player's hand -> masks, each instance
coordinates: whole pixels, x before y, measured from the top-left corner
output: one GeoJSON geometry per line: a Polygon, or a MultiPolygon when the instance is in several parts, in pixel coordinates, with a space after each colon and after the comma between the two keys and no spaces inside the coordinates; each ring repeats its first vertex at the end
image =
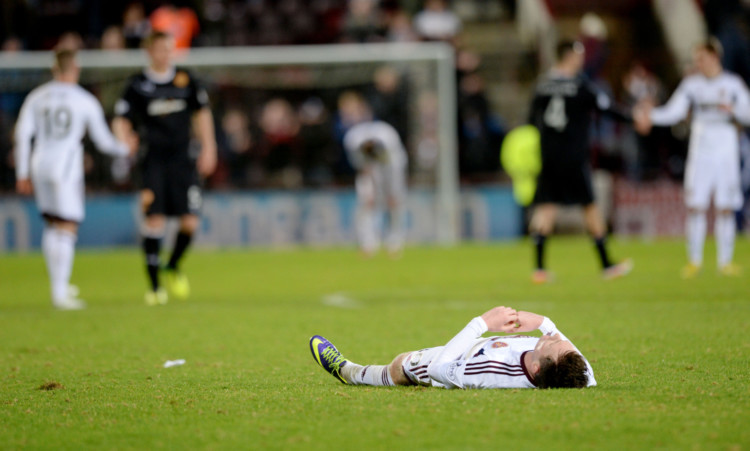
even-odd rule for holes
{"type": "Polygon", "coordinates": [[[490,332],[504,332],[509,333],[515,331],[517,328],[518,314],[516,310],[512,308],[503,306],[499,306],[492,309],[485,313],[481,316],[487,325],[490,332]]]}
{"type": "Polygon", "coordinates": [[[138,135],[135,133],[129,133],[125,142],[129,149],[128,157],[135,157],[139,149],[140,144],[138,135]]]}
{"type": "Polygon", "coordinates": [[[16,190],[19,194],[26,195],[31,195],[33,192],[33,187],[32,183],[30,179],[19,179],[16,183],[16,190]]]}
{"type": "Polygon", "coordinates": [[[515,332],[527,332],[537,330],[541,325],[544,320],[543,316],[531,312],[523,311],[517,311],[517,319],[515,332]]]}
{"type": "Polygon", "coordinates": [[[650,112],[651,108],[648,104],[640,103],[634,107],[632,114],[634,122],[634,128],[639,134],[644,135],[650,133],[652,127],[652,123],[650,119],[650,112]]]}
{"type": "Polygon", "coordinates": [[[197,161],[197,169],[199,173],[202,177],[208,177],[213,174],[216,168],[217,164],[217,159],[216,152],[211,152],[204,149],[200,154],[197,161]]]}

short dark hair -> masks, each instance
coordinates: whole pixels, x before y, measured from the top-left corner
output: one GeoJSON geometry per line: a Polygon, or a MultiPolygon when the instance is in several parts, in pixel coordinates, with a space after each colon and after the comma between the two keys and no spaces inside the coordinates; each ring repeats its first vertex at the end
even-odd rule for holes
{"type": "Polygon", "coordinates": [[[145,39],[143,42],[143,45],[148,48],[149,47],[159,40],[166,39],[172,39],[172,35],[167,32],[159,30],[153,30],[145,39]]]}
{"type": "Polygon", "coordinates": [[[723,57],[723,47],[721,43],[716,37],[710,37],[705,40],[701,42],[696,45],[696,49],[704,50],[716,56],[720,59],[723,57]]]}
{"type": "Polygon", "coordinates": [[[569,40],[564,40],[559,42],[556,48],[556,55],[557,61],[564,59],[569,53],[574,51],[578,52],[583,50],[583,45],[579,41],[569,40]]]}
{"type": "Polygon", "coordinates": [[[54,62],[54,70],[61,73],[64,73],[68,71],[75,65],[76,51],[69,49],[61,49],[55,51],[54,62]]]}
{"type": "Polygon", "coordinates": [[[542,359],[538,373],[534,375],[534,382],[538,388],[581,388],[586,387],[588,383],[587,368],[584,358],[577,352],[570,351],[558,358],[557,362],[549,358],[542,359]]]}

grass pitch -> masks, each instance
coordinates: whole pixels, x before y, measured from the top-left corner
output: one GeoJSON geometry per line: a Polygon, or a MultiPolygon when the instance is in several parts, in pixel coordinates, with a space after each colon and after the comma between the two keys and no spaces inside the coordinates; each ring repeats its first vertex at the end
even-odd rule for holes
{"type": "MultiPolygon", "coordinates": [[[[677,273],[684,262],[684,244],[680,241],[650,243],[617,242],[611,247],[615,256],[633,256],[637,267],[629,278],[609,282],[601,281],[591,243],[582,239],[554,239],[549,242],[548,261],[558,280],[547,287],[530,285],[531,244],[467,245],[452,249],[410,248],[399,262],[382,257],[363,261],[353,249],[268,251],[193,251],[184,266],[194,288],[190,301],[149,308],[142,303],[145,280],[141,256],[135,250],[78,253],[73,278],[91,307],[82,312],[58,312],[51,309],[44,265],[40,255],[0,256],[0,442],[2,448],[93,449],[483,449],[493,447],[564,449],[596,448],[747,449],[750,445],[750,273],[743,278],[723,278],[715,275],[713,246],[706,247],[707,265],[699,279],[682,281],[677,273]],[[344,386],[320,369],[309,355],[308,338],[317,332],[331,339],[348,358],[360,363],[387,363],[400,352],[444,344],[473,317],[496,305],[505,305],[549,315],[590,359],[600,386],[582,390],[516,390],[454,391],[411,387],[377,388],[344,386]],[[186,358],[184,366],[163,369],[164,361],[186,358]]],[[[739,240],[736,260],[750,270],[750,242],[739,240]]]]}

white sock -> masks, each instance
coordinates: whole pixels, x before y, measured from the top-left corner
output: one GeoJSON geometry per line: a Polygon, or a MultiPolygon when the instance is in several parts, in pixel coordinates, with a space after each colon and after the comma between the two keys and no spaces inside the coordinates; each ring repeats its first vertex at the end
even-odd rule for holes
{"type": "Polygon", "coordinates": [[[357,216],[356,226],[360,245],[365,252],[375,252],[380,245],[377,230],[377,215],[375,209],[367,208],[361,208],[357,216]]]}
{"type": "Polygon", "coordinates": [[[355,385],[384,386],[391,386],[395,385],[390,375],[389,369],[389,365],[372,365],[364,366],[356,364],[352,362],[348,362],[341,370],[342,375],[350,384],[355,385]]]}
{"type": "Polygon", "coordinates": [[[67,231],[52,227],[45,227],[42,238],[42,248],[46,263],[50,280],[51,289],[51,293],[53,301],[59,301],[68,297],[68,288],[73,265],[76,234],[67,231]]]}
{"type": "Polygon", "coordinates": [[[717,261],[719,268],[732,262],[736,229],[736,225],[734,215],[730,214],[717,214],[714,223],[714,230],[717,248],[717,261]]]}
{"type": "Polygon", "coordinates": [[[692,213],[688,213],[686,220],[687,247],[689,262],[700,267],[703,261],[703,251],[705,239],[707,224],[705,212],[694,212],[692,213]]]}

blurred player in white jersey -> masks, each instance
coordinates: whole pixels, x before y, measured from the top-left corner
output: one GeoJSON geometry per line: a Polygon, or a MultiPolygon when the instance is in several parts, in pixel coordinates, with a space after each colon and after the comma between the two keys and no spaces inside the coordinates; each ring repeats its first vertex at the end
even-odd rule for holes
{"type": "Polygon", "coordinates": [[[346,92],[339,99],[340,107],[348,122],[353,124],[344,137],[344,145],[349,161],[357,172],[356,181],[356,189],[359,205],[356,224],[360,248],[366,256],[374,255],[380,246],[380,234],[377,227],[379,206],[385,203],[388,211],[388,231],[385,238],[386,249],[393,258],[399,256],[402,250],[405,238],[405,213],[407,154],[396,130],[390,125],[382,121],[374,120],[371,109],[362,96],[352,92],[346,92]]]}
{"type": "Polygon", "coordinates": [[[15,147],[17,191],[22,194],[34,193],[38,207],[46,222],[42,238],[42,249],[50,277],[52,300],[55,307],[64,310],[84,309],[85,305],[77,296],[76,289],[71,288],[69,281],[72,270],[78,225],[84,218],[84,183],[82,138],[87,131],[99,150],[112,155],[123,156],[135,150],[135,142],[127,144],[115,139],[108,127],[101,107],[95,97],[77,84],[80,72],[74,52],[67,50],[56,51],[53,70],[54,80],[37,87],[26,98],[20,112],[15,132],[15,147]]]}
{"type": "Polygon", "coordinates": [[[691,113],[691,135],[685,175],[685,202],[688,209],[686,228],[689,263],[682,270],[683,278],[692,278],[700,272],[703,261],[703,250],[707,226],[706,214],[712,199],[716,213],[714,228],[717,245],[717,261],[719,272],[725,275],[738,275],[741,269],[732,262],[736,229],[734,211],[742,207],[743,199],[740,178],[739,143],[739,132],[737,122],[747,124],[750,105],[750,94],[742,80],[736,75],[724,71],[720,62],[722,50],[717,40],[711,39],[696,46],[693,55],[696,74],[688,76],[683,80],[668,102],[662,107],[644,110],[636,116],[637,127],[644,133],[653,125],[672,125],[684,119],[691,113]]]}
{"type": "Polygon", "coordinates": [[[502,307],[497,307],[470,321],[467,326],[445,345],[400,354],[388,365],[372,365],[362,366],[344,358],[334,345],[320,335],[313,336],[309,342],[314,359],[327,371],[344,384],[380,386],[403,385],[417,385],[466,389],[533,388],[580,388],[596,385],[592,368],[580,352],[556,327],[550,319],[536,314],[502,307]],[[485,332],[502,332],[509,333],[528,332],[538,329],[543,333],[543,337],[519,336],[496,336],[481,338],[485,332]]]}

